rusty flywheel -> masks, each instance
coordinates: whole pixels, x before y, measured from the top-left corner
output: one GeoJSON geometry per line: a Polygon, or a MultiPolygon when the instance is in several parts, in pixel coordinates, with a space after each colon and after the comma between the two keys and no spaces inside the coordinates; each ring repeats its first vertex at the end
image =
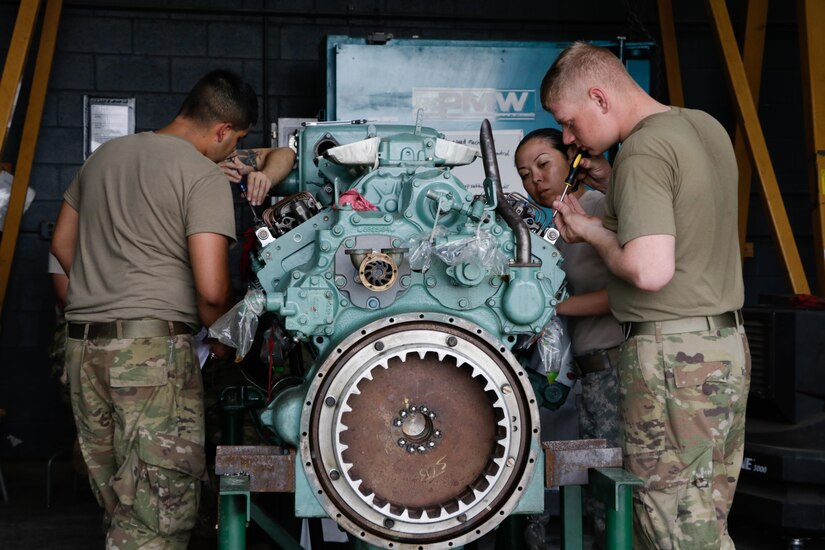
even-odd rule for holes
{"type": "Polygon", "coordinates": [[[327,513],[352,534],[371,544],[391,548],[428,548],[461,546],[493,528],[512,511],[532,472],[538,447],[538,414],[527,376],[507,348],[494,340],[486,331],[464,320],[438,315],[410,314],[376,322],[343,341],[321,367],[308,395],[315,397],[307,402],[302,419],[302,455],[308,478],[327,513]]]}

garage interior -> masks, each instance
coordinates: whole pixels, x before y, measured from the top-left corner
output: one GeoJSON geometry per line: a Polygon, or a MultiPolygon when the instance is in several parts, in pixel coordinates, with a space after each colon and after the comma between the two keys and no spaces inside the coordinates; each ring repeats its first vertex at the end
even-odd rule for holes
{"type": "MultiPolygon", "coordinates": [[[[482,88],[461,83],[501,60],[501,72],[482,87],[526,91],[525,113],[493,113],[498,154],[530,129],[555,123],[536,98],[543,74],[563,46],[577,40],[595,41],[617,52],[650,95],[663,103],[704,110],[722,123],[734,141],[739,168],[739,223],[745,293],[744,320],[753,359],[744,463],[729,525],[735,543],[742,549],[825,548],[825,140],[825,2],[749,0],[612,0],[546,1],[444,0],[437,2],[382,0],[241,0],[232,5],[214,0],[0,0],[0,105],[3,229],[0,255],[0,539],[2,548],[88,549],[102,544],[101,512],[72,452],[75,431],[71,411],[53,368],[51,348],[55,333],[55,298],[48,266],[50,242],[65,190],[91,150],[94,109],[116,107],[133,133],[152,131],[173,118],[188,90],[207,71],[225,67],[243,76],[258,93],[260,117],[243,143],[244,148],[299,146],[296,179],[317,170],[344,186],[354,178],[316,161],[327,148],[360,139],[370,124],[407,124],[426,134],[428,127],[476,140],[483,115],[455,117],[449,129],[410,108],[410,95],[428,100],[445,87],[482,88]],[[369,121],[326,130],[324,121],[369,121]],[[444,84],[426,81],[436,74],[444,84]]],[[[347,543],[344,529],[318,519],[330,511],[313,500],[312,489],[326,484],[300,471],[301,444],[272,446],[255,414],[291,390],[291,366],[281,370],[283,385],[267,380],[263,365],[202,371],[207,392],[207,420],[220,432],[206,454],[227,469],[222,483],[214,471],[189,548],[378,548],[388,541],[377,535],[347,543]],[[248,484],[262,469],[271,473],[268,489],[248,484]],[[243,452],[240,445],[260,445],[271,450],[243,452]]],[[[603,450],[577,447],[575,412],[571,398],[557,411],[539,410],[540,441],[568,441],[546,452],[558,452],[558,479],[537,484],[524,474],[525,496],[545,512],[515,500],[502,506],[511,521],[478,526],[483,536],[456,535],[454,548],[600,548],[588,530],[565,514],[564,503],[577,489],[560,490],[565,457],[605,457],[603,450]]],[[[442,318],[398,310],[398,329],[346,319],[334,332],[309,333],[319,349],[348,345],[360,350],[370,338],[418,330],[423,338],[440,337],[442,318]]],[[[233,186],[234,212],[239,244],[260,215],[233,186]]],[[[249,289],[241,267],[249,250],[237,245],[230,250],[234,290],[240,301],[249,289]]],[[[350,249],[381,249],[390,264],[405,244],[354,236],[350,249]]],[[[458,347],[485,349],[474,324],[455,323],[458,347]]],[[[380,402],[387,388],[400,383],[375,376],[373,388],[354,389],[380,402]]],[[[270,279],[301,265],[297,259],[260,266],[270,279]]],[[[378,308],[360,290],[337,284],[366,310],[378,308]]],[[[437,300],[448,310],[472,309],[445,291],[437,300]]],[[[482,159],[475,160],[475,191],[484,194],[482,159]]],[[[334,423],[320,406],[309,423],[334,423]]],[[[287,253],[306,259],[302,243],[295,239],[287,253]]],[[[527,449],[527,454],[546,466],[545,450],[527,449]]],[[[302,231],[302,239],[313,239],[314,230],[336,230],[323,225],[302,231]]],[[[271,422],[298,420],[272,409],[271,422]]],[[[472,403],[467,403],[466,430],[472,429],[472,403]]],[[[319,193],[333,194],[332,186],[312,183],[319,193]]],[[[334,254],[334,266],[357,259],[334,254]]],[[[502,166],[502,178],[517,178],[511,167],[502,166]]],[[[300,415],[302,397],[289,412],[300,415]]],[[[448,271],[443,276],[473,278],[448,271]]],[[[436,540],[419,548],[438,548],[436,540]]]]}

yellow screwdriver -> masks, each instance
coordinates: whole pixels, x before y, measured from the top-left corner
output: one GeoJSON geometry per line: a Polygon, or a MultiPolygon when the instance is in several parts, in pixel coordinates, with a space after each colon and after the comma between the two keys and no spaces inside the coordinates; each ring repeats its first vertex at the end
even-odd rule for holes
{"type": "MultiPolygon", "coordinates": [[[[563,192],[559,200],[563,202],[568,192],[571,188],[577,188],[578,184],[575,180],[579,170],[581,161],[584,155],[583,151],[579,150],[571,162],[569,172],[564,181],[565,185],[563,192]]],[[[554,218],[558,210],[554,210],[552,216],[554,218]]]]}

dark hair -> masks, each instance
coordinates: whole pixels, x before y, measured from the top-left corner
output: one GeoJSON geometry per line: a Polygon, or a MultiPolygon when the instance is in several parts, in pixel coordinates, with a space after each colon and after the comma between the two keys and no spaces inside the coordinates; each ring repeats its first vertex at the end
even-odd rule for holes
{"type": "Polygon", "coordinates": [[[252,87],[237,74],[231,71],[223,69],[217,69],[210,72],[200,79],[190,91],[183,103],[178,115],[204,125],[209,125],[218,122],[229,122],[238,130],[245,130],[257,123],[258,113],[258,106],[257,97],[252,87]]]}
{"type": "Polygon", "coordinates": [[[535,139],[540,139],[545,141],[554,148],[562,153],[566,158],[567,152],[567,146],[564,146],[562,132],[555,128],[539,128],[528,133],[519,143],[515,151],[515,155],[517,155],[520,148],[527,143],[535,139]]]}

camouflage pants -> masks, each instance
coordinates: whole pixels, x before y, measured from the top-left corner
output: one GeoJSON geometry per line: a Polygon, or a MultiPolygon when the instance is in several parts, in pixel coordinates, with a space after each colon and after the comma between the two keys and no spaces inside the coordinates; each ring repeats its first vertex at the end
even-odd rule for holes
{"type": "Polygon", "coordinates": [[[124,339],[68,340],[66,360],[73,409],[81,450],[89,471],[92,488],[111,520],[105,547],[112,549],[185,549],[197,516],[197,506],[204,472],[203,395],[198,362],[193,350],[193,338],[188,335],[124,339]]]}
{"type": "Polygon", "coordinates": [[[733,549],[734,545],[727,531],[727,518],[733,498],[743,457],[745,413],[750,376],[750,355],[743,327],[661,336],[641,335],[630,338],[622,347],[619,373],[622,438],[625,468],[644,481],[644,486],[634,492],[634,548],[669,549],[733,549]]]}
{"type": "MultiPolygon", "coordinates": [[[[577,396],[576,406],[578,415],[580,436],[583,439],[605,439],[610,447],[619,447],[618,373],[615,367],[601,371],[584,374],[581,378],[582,393],[577,396]]],[[[585,486],[584,499],[584,507],[586,515],[594,533],[597,546],[602,547],[601,543],[604,539],[606,526],[604,504],[590,493],[585,486]]]]}

